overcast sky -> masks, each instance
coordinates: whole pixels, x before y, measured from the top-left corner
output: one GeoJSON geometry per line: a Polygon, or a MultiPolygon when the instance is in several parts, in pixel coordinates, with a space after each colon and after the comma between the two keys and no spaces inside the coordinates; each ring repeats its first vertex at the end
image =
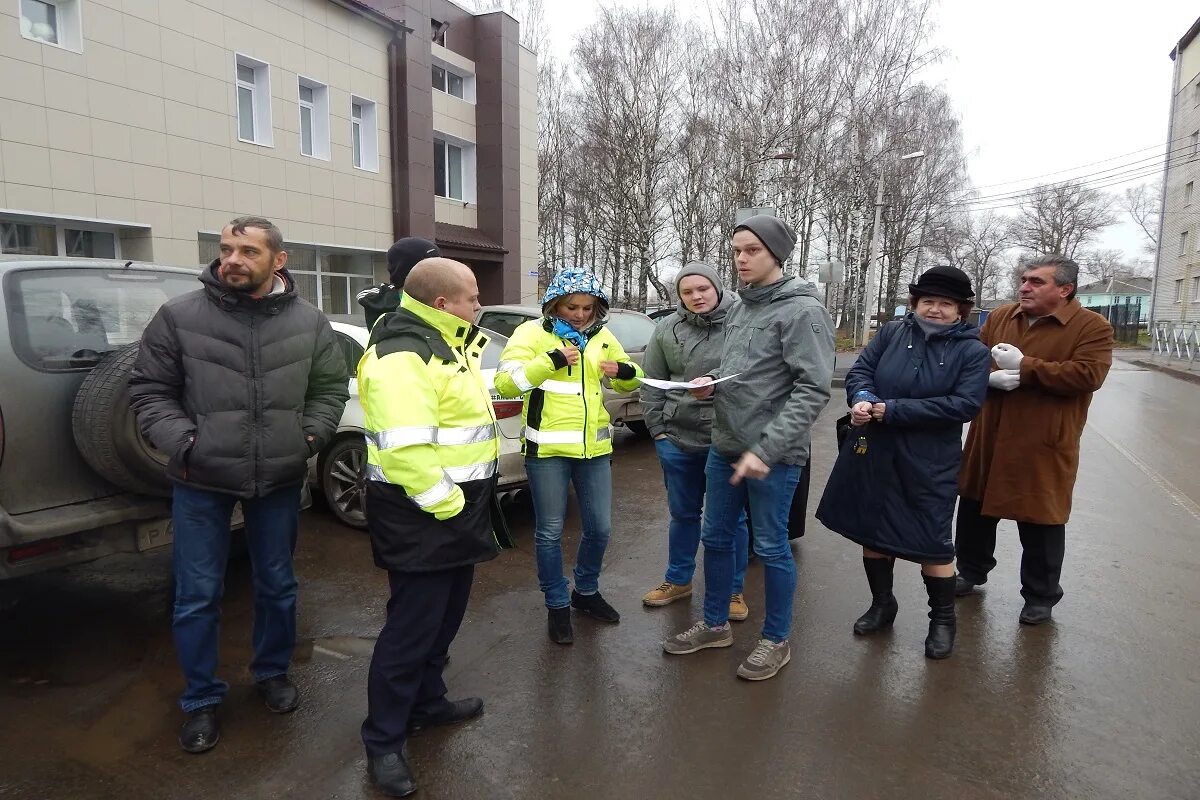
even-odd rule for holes
{"type": "MultiPolygon", "coordinates": [[[[1196,0],[1143,0],[1126,3],[1118,14],[1096,0],[941,0],[936,11],[936,44],[949,52],[944,62],[931,69],[924,79],[945,86],[962,119],[972,181],[983,195],[1017,191],[1037,183],[1036,177],[1069,169],[1051,180],[1086,175],[1155,155],[1166,142],[1172,73],[1169,52],[1200,14],[1196,0]],[[1085,165],[1136,151],[1143,151],[1095,166],[1085,165]]],[[[597,0],[547,0],[547,18],[554,56],[568,59],[574,36],[595,19],[597,0]]],[[[1101,246],[1122,248],[1133,259],[1144,258],[1141,236],[1129,223],[1109,229],[1101,246]]],[[[668,0],[606,0],[604,6],[671,6],[668,0]]],[[[678,2],[678,9],[703,8],[703,3],[678,2]]],[[[1118,193],[1122,185],[1107,188],[1118,193]]],[[[1139,162],[1152,168],[1154,161],[1139,162]]]]}

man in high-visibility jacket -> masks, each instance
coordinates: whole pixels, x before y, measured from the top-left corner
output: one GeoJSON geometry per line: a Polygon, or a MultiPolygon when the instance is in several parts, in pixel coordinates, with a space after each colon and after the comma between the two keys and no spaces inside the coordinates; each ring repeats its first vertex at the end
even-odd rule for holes
{"type": "Polygon", "coordinates": [[[449,646],[457,633],[467,605],[475,564],[492,559],[498,552],[489,510],[497,473],[498,437],[491,397],[480,374],[480,357],[489,339],[471,323],[479,307],[476,278],[466,265],[442,257],[421,261],[408,276],[399,310],[379,320],[358,369],[359,394],[364,414],[368,452],[366,506],[375,564],[388,571],[391,591],[387,620],[377,640],[368,678],[368,715],[361,728],[370,778],[385,795],[406,796],[417,788],[401,749],[409,733],[422,728],[463,721],[482,713],[482,699],[447,700],[442,674],[449,646]]]}

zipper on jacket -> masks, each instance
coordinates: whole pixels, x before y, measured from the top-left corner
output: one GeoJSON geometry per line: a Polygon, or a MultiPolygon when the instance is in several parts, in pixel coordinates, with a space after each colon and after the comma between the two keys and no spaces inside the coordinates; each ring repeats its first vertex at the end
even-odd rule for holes
{"type": "Polygon", "coordinates": [[[585,352],[581,350],[580,355],[581,379],[581,397],[583,408],[584,417],[583,422],[583,457],[588,459],[588,430],[589,416],[586,397],[587,393],[586,378],[587,373],[585,357],[585,352]]]}
{"type": "Polygon", "coordinates": [[[251,470],[250,481],[255,497],[259,494],[259,471],[260,439],[262,435],[263,421],[260,407],[261,399],[259,389],[259,377],[260,364],[257,356],[258,334],[255,324],[257,316],[253,313],[249,313],[250,339],[250,350],[249,357],[251,365],[250,376],[252,423],[256,431],[250,438],[250,462],[251,470]]]}

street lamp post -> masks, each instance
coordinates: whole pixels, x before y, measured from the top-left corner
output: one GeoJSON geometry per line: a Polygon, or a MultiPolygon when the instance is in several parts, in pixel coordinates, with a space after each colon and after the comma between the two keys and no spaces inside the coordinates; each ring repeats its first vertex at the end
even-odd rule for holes
{"type": "MultiPolygon", "coordinates": [[[[860,345],[866,347],[870,336],[870,321],[874,315],[873,310],[877,302],[874,296],[879,278],[877,273],[881,247],[881,215],[883,200],[884,159],[881,160],[878,173],[870,256],[868,264],[868,272],[863,289],[864,295],[863,315],[861,320],[860,345]]],[[[901,161],[912,160],[924,157],[923,149],[899,157],[901,161]]]]}

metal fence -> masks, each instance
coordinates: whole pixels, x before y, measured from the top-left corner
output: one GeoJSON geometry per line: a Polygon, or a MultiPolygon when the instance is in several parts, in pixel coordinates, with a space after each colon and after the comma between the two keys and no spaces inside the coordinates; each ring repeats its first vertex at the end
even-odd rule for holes
{"type": "Polygon", "coordinates": [[[1113,327],[1115,340],[1127,344],[1138,344],[1138,335],[1142,328],[1142,322],[1141,318],[1142,308],[1141,303],[1124,303],[1119,304],[1096,306],[1090,306],[1089,309],[1105,317],[1113,327]]]}
{"type": "Polygon", "coordinates": [[[1200,356],[1200,322],[1168,322],[1160,321],[1151,326],[1151,351],[1154,356],[1165,356],[1168,362],[1179,359],[1188,370],[1192,369],[1200,356]]]}

